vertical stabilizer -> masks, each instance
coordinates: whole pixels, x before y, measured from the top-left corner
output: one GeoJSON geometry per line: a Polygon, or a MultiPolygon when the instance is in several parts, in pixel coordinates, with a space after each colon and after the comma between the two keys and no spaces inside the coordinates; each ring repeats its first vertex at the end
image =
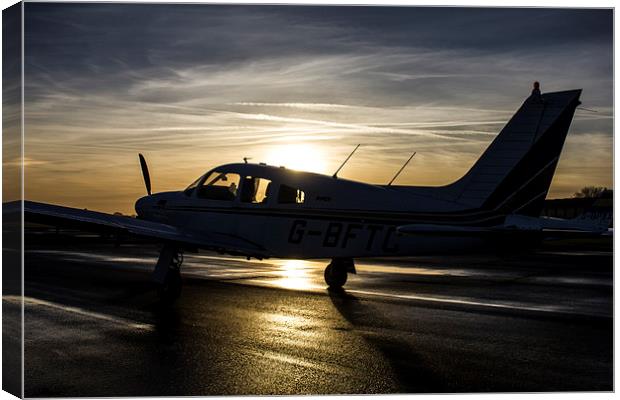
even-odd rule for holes
{"type": "Polygon", "coordinates": [[[576,108],[580,104],[579,99],[582,90],[574,90],[542,94],[535,85],[532,95],[528,98],[467,174],[450,186],[450,191],[455,196],[454,200],[466,206],[474,208],[496,209],[504,212],[538,216],[547,193],[571,122],[576,108]]]}

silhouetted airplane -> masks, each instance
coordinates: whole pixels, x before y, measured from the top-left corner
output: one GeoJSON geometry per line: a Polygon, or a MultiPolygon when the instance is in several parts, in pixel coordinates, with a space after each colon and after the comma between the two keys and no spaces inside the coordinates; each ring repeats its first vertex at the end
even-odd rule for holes
{"type": "Polygon", "coordinates": [[[551,226],[545,225],[539,217],[571,122],[582,90],[573,90],[542,94],[536,88],[469,171],[454,183],[439,187],[375,185],[324,175],[247,162],[222,165],[204,174],[183,191],[152,194],[148,167],[142,155],[140,159],[148,195],[139,199],[135,205],[138,219],[27,201],[24,202],[25,219],[54,225],[73,224],[88,230],[125,232],[148,238],[163,245],[154,273],[154,280],[161,285],[160,292],[164,298],[173,299],[180,294],[182,251],[206,250],[261,259],[270,257],[307,259],[326,258],[332,259],[324,273],[326,284],[337,289],[345,284],[348,273],[355,273],[354,258],[377,256],[399,256],[475,249],[493,249],[499,240],[520,248],[519,238],[546,234],[603,232],[596,224],[575,227],[556,220],[551,226]]]}

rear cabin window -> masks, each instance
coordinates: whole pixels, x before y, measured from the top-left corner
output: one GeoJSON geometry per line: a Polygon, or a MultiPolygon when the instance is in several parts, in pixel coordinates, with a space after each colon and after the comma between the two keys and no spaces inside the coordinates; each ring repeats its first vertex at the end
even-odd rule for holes
{"type": "Polygon", "coordinates": [[[267,179],[258,177],[246,176],[243,180],[241,191],[241,202],[248,203],[263,204],[267,202],[270,189],[271,185],[271,181],[267,179]]]}
{"type": "Polygon", "coordinates": [[[301,190],[287,185],[281,184],[278,195],[278,203],[283,204],[303,204],[305,200],[305,193],[301,190]]]}
{"type": "Polygon", "coordinates": [[[234,173],[224,173],[216,171],[212,173],[205,179],[203,183],[198,189],[197,196],[204,199],[224,201],[233,201],[236,197],[239,186],[240,176],[234,173]]]}

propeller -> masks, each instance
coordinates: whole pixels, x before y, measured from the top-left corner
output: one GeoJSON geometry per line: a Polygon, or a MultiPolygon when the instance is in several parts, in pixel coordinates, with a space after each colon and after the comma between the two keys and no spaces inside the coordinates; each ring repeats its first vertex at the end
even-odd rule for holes
{"type": "Polygon", "coordinates": [[[143,155],[139,153],[139,159],[145,184],[148,196],[149,195],[151,195],[151,183],[150,176],[147,164],[145,159],[143,155]]]}

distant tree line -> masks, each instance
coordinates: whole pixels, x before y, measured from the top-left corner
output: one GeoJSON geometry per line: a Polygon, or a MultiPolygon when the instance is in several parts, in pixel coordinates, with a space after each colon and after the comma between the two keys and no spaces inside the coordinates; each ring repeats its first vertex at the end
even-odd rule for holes
{"type": "Polygon", "coordinates": [[[613,194],[612,190],[606,187],[594,186],[586,186],[572,196],[575,198],[599,198],[605,195],[611,195],[613,194]]]}

